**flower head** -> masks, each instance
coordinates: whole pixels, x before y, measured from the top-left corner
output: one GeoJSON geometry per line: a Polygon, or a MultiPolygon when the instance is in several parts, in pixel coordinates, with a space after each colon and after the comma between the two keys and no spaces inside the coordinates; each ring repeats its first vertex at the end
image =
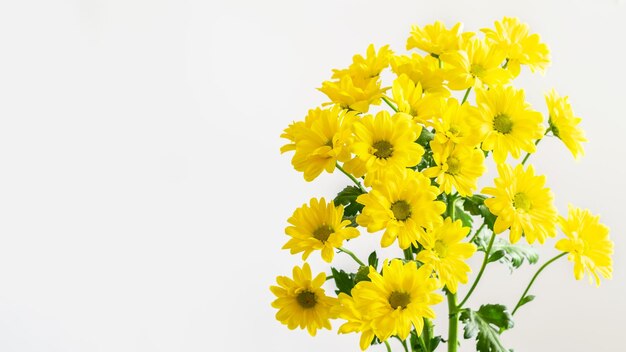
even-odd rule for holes
{"type": "Polygon", "coordinates": [[[481,116],[477,108],[473,107],[467,102],[460,104],[456,98],[449,98],[443,105],[440,115],[433,120],[433,126],[435,130],[435,140],[439,143],[443,144],[449,141],[455,144],[460,144],[471,147],[477,146],[481,141],[479,133],[479,125],[481,116]]]}
{"type": "Polygon", "coordinates": [[[324,273],[320,273],[313,280],[309,264],[305,263],[302,268],[297,266],[293,268],[293,279],[283,276],[277,276],[277,283],[280,286],[271,286],[270,289],[277,299],[272,302],[272,307],[279,309],[275,318],[292,330],[299,326],[302,329],[306,328],[310,335],[315,336],[317,330],[322,328],[331,329],[330,319],[336,318],[336,313],[339,301],[335,298],[326,296],[324,289],[320,287],[325,282],[326,276],[324,273]]]}
{"type": "Polygon", "coordinates": [[[372,321],[368,316],[367,311],[363,311],[357,308],[354,299],[350,296],[344,293],[340,293],[338,297],[340,303],[339,318],[348,321],[339,328],[338,332],[344,334],[354,332],[361,332],[360,345],[361,350],[366,350],[371,344],[375,336],[372,326],[372,321]]]}
{"type": "Polygon", "coordinates": [[[438,59],[431,56],[424,57],[414,52],[410,57],[402,55],[391,57],[391,70],[398,76],[405,74],[416,84],[419,83],[425,93],[434,93],[441,94],[445,96],[449,96],[450,92],[444,84],[445,77],[444,72],[440,67],[438,59]]]}
{"type": "Polygon", "coordinates": [[[568,253],[568,259],[574,263],[574,274],[576,279],[580,280],[586,273],[589,274],[589,281],[593,282],[594,278],[597,286],[600,284],[600,276],[607,279],[612,278],[613,264],[612,265],[613,243],[609,237],[609,228],[599,222],[599,216],[592,215],[590,211],[577,208],[569,205],[567,219],[559,215],[558,222],[560,228],[567,238],[559,240],[556,244],[556,248],[561,251],[568,253]]]}
{"type": "Polygon", "coordinates": [[[409,114],[415,122],[427,125],[432,125],[432,119],[440,114],[442,99],[440,95],[432,94],[424,94],[420,83],[416,83],[410,79],[406,74],[401,74],[393,83],[392,88],[393,100],[397,105],[398,112],[409,114]]]}
{"type": "Polygon", "coordinates": [[[571,152],[576,160],[585,154],[582,143],[587,141],[583,130],[577,125],[581,122],[581,118],[574,116],[571,105],[568,103],[568,96],[560,97],[554,89],[545,95],[546,102],[548,107],[549,115],[549,123],[552,134],[562,140],[565,145],[571,152]]]}
{"type": "Polygon", "coordinates": [[[430,145],[436,165],[423,171],[424,175],[428,177],[435,178],[441,191],[451,195],[453,186],[461,196],[470,196],[477,187],[477,180],[486,170],[484,163],[484,153],[480,150],[473,147],[460,144],[458,145],[450,142],[443,144],[436,141],[431,141],[430,145]]]}
{"type": "Polygon", "coordinates": [[[406,49],[408,50],[416,48],[433,55],[440,55],[443,53],[458,49],[461,38],[462,24],[460,23],[455,24],[452,28],[448,29],[445,26],[441,21],[437,21],[434,23],[421,27],[416,25],[412,26],[410,36],[407,41],[406,49]]]}

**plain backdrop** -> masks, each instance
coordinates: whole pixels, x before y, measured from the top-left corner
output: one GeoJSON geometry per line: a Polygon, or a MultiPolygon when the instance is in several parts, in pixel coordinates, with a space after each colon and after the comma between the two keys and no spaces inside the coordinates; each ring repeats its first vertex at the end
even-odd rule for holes
{"type": "MultiPolygon", "coordinates": [[[[345,67],[372,42],[402,53],[411,25],[443,20],[448,26],[463,21],[466,30],[477,30],[506,15],[519,17],[551,47],[553,62],[545,77],[525,72],[515,84],[527,90],[529,103],[544,112],[542,93],[553,87],[569,98],[587,133],[586,157],[577,163],[558,140],[548,139],[531,159],[539,173],[546,174],[560,212],[566,212],[568,202],[593,210],[611,228],[615,246],[615,279],[603,282],[600,288],[573,279],[572,263],[562,260],[548,268],[531,291],[538,297],[515,316],[516,328],[503,334],[504,343],[517,351],[622,351],[626,306],[624,216],[626,61],[626,4],[618,0],[536,1],[250,1],[134,0],[16,1],[2,0],[0,10],[0,351],[358,351],[358,334],[336,336],[336,331],[322,331],[314,339],[302,330],[290,331],[275,320],[268,287],[302,261],[284,250],[286,218],[311,197],[331,197],[349,182],[340,174],[326,174],[309,184],[290,166],[290,155],[279,155],[281,130],[326,100],[316,88],[331,75],[331,69],[345,67]]],[[[488,302],[513,305],[536,268],[527,266],[511,275],[505,266],[493,264],[469,303],[472,308],[488,302]]],[[[364,233],[348,246],[363,257],[379,242],[376,235],[364,233]]],[[[551,240],[541,248],[542,261],[556,254],[551,240]]],[[[348,269],[356,268],[348,258],[338,254],[335,265],[348,269]]],[[[310,261],[314,271],[329,270],[315,253],[310,261]]],[[[462,351],[472,351],[473,341],[464,341],[462,351]]],[[[445,334],[445,322],[439,320],[437,330],[445,334]]],[[[494,169],[480,183],[490,184],[494,169]]],[[[399,255],[392,247],[384,253],[399,255]]],[[[437,310],[445,317],[443,304],[437,310]]],[[[475,269],[480,257],[471,261],[475,269]]]]}

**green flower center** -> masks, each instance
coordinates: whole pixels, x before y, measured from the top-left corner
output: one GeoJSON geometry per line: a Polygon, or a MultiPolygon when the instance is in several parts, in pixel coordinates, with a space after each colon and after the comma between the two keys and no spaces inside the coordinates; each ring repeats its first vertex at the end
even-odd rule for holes
{"type": "Polygon", "coordinates": [[[500,114],[496,116],[495,115],[493,122],[493,129],[500,133],[505,134],[507,134],[511,132],[513,126],[513,122],[511,120],[510,116],[509,116],[505,114],[500,114]]]}
{"type": "Polygon", "coordinates": [[[442,241],[441,240],[437,240],[435,243],[434,247],[434,251],[437,253],[438,257],[442,259],[446,257],[447,255],[448,250],[448,246],[442,241]]]}
{"type": "Polygon", "coordinates": [[[458,126],[450,126],[448,130],[450,134],[454,136],[458,136],[459,132],[460,132],[458,128],[456,127],[458,126]]]}
{"type": "Polygon", "coordinates": [[[296,300],[301,307],[307,309],[313,308],[316,304],[316,297],[315,293],[306,290],[301,292],[296,296],[296,300]]]}
{"type": "Polygon", "coordinates": [[[470,73],[475,77],[479,77],[481,76],[485,73],[485,69],[480,65],[476,64],[472,64],[470,69],[470,73]]]}
{"type": "Polygon", "coordinates": [[[513,199],[513,204],[516,209],[520,209],[525,211],[528,212],[531,208],[531,202],[528,196],[524,193],[516,193],[513,199]]]}
{"type": "Polygon", "coordinates": [[[378,141],[373,144],[373,148],[377,150],[372,154],[374,155],[378,158],[382,159],[386,159],[392,156],[393,150],[393,145],[387,141],[385,140],[382,140],[378,141]]]}
{"type": "Polygon", "coordinates": [[[334,140],[330,139],[323,145],[330,147],[332,149],[334,147],[333,142],[333,141],[334,140]]]}
{"type": "Polygon", "coordinates": [[[323,243],[327,241],[330,235],[334,232],[333,228],[327,225],[323,225],[316,229],[313,233],[313,237],[315,238],[323,243]]]}
{"type": "Polygon", "coordinates": [[[411,207],[406,201],[400,200],[398,201],[397,201],[391,205],[391,211],[392,211],[395,218],[400,221],[404,221],[410,217],[411,215],[411,207]]]}
{"type": "Polygon", "coordinates": [[[460,162],[458,158],[454,157],[448,157],[447,161],[446,161],[448,168],[446,172],[449,174],[454,175],[458,174],[460,170],[460,162]]]}
{"type": "Polygon", "coordinates": [[[389,303],[394,310],[398,308],[405,309],[410,302],[410,295],[406,293],[403,292],[393,291],[389,297],[388,300],[389,303]]]}

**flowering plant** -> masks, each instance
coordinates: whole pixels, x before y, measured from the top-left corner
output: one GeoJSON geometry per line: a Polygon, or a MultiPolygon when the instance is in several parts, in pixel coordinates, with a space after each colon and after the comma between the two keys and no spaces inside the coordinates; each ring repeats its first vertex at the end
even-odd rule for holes
{"type": "Polygon", "coordinates": [[[361,333],[360,349],[382,343],[391,351],[390,338],[397,339],[405,351],[432,352],[445,342],[448,352],[457,351],[459,323],[464,325],[464,339],[476,338],[476,351],[507,352],[499,336],[513,326],[512,316],[535,297],[528,292],[539,274],[549,265],[565,255],[574,265],[574,277],[580,280],[586,273],[592,283],[611,278],[613,245],[608,230],[593,213],[570,205],[567,216],[559,215],[545,177],[526,163],[542,139],[551,136],[560,139],[576,158],[581,157],[586,140],[568,100],[553,90],[546,94],[546,114],[536,111],[525,99],[525,91],[512,85],[524,66],[535,72],[544,72],[550,63],[549,48],[517,18],[503,18],[492,28],[481,28],[482,35],[463,31],[460,23],[448,29],[440,22],[412,29],[405,48],[421,50],[405,55],[394,54],[386,45],[377,50],[370,44],[365,55],[355,55],[349,68],[334,71],[332,77],[319,88],[331,101],[309,111],[304,120],[291,123],[281,136],[289,141],[280,151],[293,152],[292,165],[310,182],[324,172],[340,171],[354,183],[342,189],[332,201],[317,197],[295,210],[285,231],[289,238],[283,248],[305,259],[318,250],[323,260],[331,264],[336,252],[350,255],[360,266],[355,273],[330,266],[330,274],[313,274],[308,263],[293,268],[293,277],[279,276],[271,290],[276,297],[272,304],[278,311],[275,318],[291,329],[304,328],[313,336],[319,328],[331,329],[330,319],[342,320],[338,333],[361,333]],[[531,245],[556,236],[558,228],[564,236],[556,242],[556,256],[541,265],[511,311],[499,303],[470,307],[468,302],[489,263],[501,262],[513,269],[538,262],[539,255],[531,245]],[[343,245],[356,239],[365,231],[379,235],[381,247],[398,246],[400,257],[381,259],[375,249],[365,262],[343,245]],[[448,308],[448,334],[446,338],[435,334],[433,305],[443,302],[445,296],[448,308]],[[486,158],[492,156],[499,173],[492,185],[477,192],[477,181],[486,171],[486,158]],[[466,262],[474,255],[482,256],[482,264],[469,288],[460,296],[460,286],[468,284],[471,268],[466,262]],[[391,68],[391,87],[383,86],[382,72],[391,68]],[[335,295],[329,294],[322,287],[327,280],[335,281],[335,295]],[[500,235],[508,231],[508,239],[500,235]]]}

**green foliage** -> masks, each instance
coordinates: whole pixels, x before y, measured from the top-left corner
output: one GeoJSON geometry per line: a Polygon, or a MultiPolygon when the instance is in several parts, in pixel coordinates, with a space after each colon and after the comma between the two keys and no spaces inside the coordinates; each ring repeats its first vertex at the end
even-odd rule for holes
{"type": "Polygon", "coordinates": [[[517,307],[518,308],[534,300],[535,298],[535,296],[533,295],[525,295],[520,301],[517,307]]]}
{"type": "Polygon", "coordinates": [[[331,268],[332,275],[337,289],[335,292],[338,296],[339,293],[345,293],[351,296],[351,291],[355,284],[355,274],[351,273],[348,273],[343,270],[338,270],[332,267],[331,268]]]}
{"type": "Polygon", "coordinates": [[[441,336],[437,336],[433,337],[428,341],[424,342],[426,346],[426,351],[423,348],[421,344],[417,335],[413,329],[410,336],[410,341],[413,351],[417,352],[428,352],[435,351],[439,344],[444,341],[441,336]]]}
{"type": "Polygon", "coordinates": [[[472,216],[462,208],[459,204],[460,203],[456,203],[455,206],[455,211],[456,219],[460,219],[461,220],[464,227],[467,227],[472,228],[473,220],[472,216]]]}
{"type": "Polygon", "coordinates": [[[475,194],[473,196],[464,198],[463,206],[464,210],[475,216],[481,216],[489,229],[493,231],[493,227],[495,222],[496,216],[490,211],[486,205],[484,205],[484,200],[487,198],[483,195],[475,194]]]}
{"type": "Polygon", "coordinates": [[[355,217],[358,213],[360,213],[364,206],[356,201],[356,198],[360,195],[365,193],[358,187],[354,186],[346,186],[343,190],[338,193],[334,200],[334,205],[340,205],[340,204],[344,206],[344,218],[352,220],[351,218],[355,217]]]}
{"type": "MultiPolygon", "coordinates": [[[[536,264],[539,258],[539,255],[535,248],[526,244],[511,244],[506,238],[496,237],[493,244],[489,258],[489,262],[493,262],[498,261],[508,265],[510,270],[517,269],[526,261],[530,264],[536,264]]],[[[488,233],[478,234],[476,242],[479,251],[485,251],[487,247],[491,235],[488,233]]]]}
{"type": "Polygon", "coordinates": [[[476,336],[476,348],[478,352],[510,352],[503,345],[500,339],[499,330],[504,330],[511,329],[514,325],[510,314],[506,311],[506,307],[502,305],[492,304],[488,304],[480,306],[479,311],[465,310],[460,314],[460,319],[464,324],[464,336],[466,340],[476,336]]]}
{"type": "Polygon", "coordinates": [[[379,260],[378,259],[376,251],[373,251],[368,257],[368,265],[373,267],[377,270],[379,260]]]}

